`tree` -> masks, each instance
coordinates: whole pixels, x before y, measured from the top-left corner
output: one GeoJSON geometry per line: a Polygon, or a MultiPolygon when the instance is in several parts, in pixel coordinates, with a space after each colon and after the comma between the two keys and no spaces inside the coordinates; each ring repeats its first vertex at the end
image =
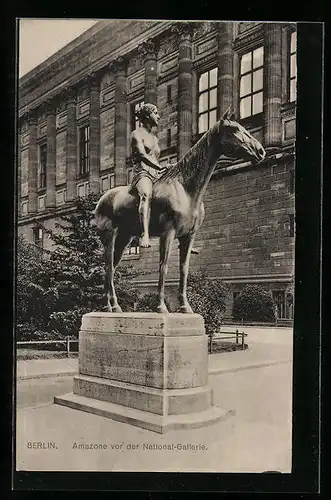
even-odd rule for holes
{"type": "Polygon", "coordinates": [[[246,285],[244,289],[237,295],[234,301],[232,315],[235,320],[270,322],[275,321],[276,315],[276,306],[271,293],[266,291],[261,287],[257,285],[246,285]]]}
{"type": "MultiPolygon", "coordinates": [[[[53,243],[54,247],[47,260],[37,269],[33,280],[42,297],[38,314],[44,315],[43,328],[55,335],[77,335],[79,330],[82,315],[88,312],[105,309],[106,299],[104,293],[104,284],[105,276],[103,250],[96,227],[93,223],[93,210],[99,197],[93,193],[85,198],[76,198],[75,203],[75,209],[72,213],[60,216],[55,226],[55,231],[43,227],[44,231],[48,234],[53,243]],[[48,302],[44,301],[48,296],[48,302]]],[[[131,266],[120,266],[115,274],[115,284],[120,302],[124,310],[132,309],[137,296],[137,291],[131,284],[132,277],[136,275],[131,266]]],[[[31,322],[35,319],[33,314],[31,322]]]]}

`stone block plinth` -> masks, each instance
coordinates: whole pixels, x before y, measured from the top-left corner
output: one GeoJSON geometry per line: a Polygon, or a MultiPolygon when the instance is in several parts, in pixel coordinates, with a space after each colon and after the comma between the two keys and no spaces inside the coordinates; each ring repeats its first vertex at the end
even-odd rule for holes
{"type": "Polygon", "coordinates": [[[208,363],[207,338],[205,334],[203,318],[196,314],[120,313],[93,312],[83,316],[81,330],[79,336],[79,374],[74,378],[73,393],[54,398],[56,403],[132,424],[161,433],[173,428],[197,427],[215,422],[225,416],[226,412],[213,406],[212,392],[208,385],[208,363]]]}

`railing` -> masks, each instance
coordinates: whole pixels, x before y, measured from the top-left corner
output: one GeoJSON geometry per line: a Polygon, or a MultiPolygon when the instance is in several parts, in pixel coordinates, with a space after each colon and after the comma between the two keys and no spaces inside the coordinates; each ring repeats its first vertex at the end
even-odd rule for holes
{"type": "Polygon", "coordinates": [[[48,344],[65,344],[65,349],[61,352],[66,351],[67,357],[71,356],[70,355],[70,344],[73,343],[78,343],[78,339],[71,339],[68,335],[65,339],[61,340],[56,340],[38,341],[40,340],[34,341],[20,341],[16,342],[17,346],[31,345],[48,344]]]}
{"type": "Polygon", "coordinates": [[[247,336],[247,334],[242,331],[239,331],[237,328],[235,332],[231,331],[222,331],[217,334],[217,336],[213,335],[209,335],[209,353],[213,353],[213,343],[216,339],[219,340],[225,340],[233,338],[237,339],[236,340],[235,344],[239,344],[239,339],[241,344],[241,349],[244,350],[245,345],[244,341],[247,336]],[[221,336],[224,335],[226,336],[221,336]]]}

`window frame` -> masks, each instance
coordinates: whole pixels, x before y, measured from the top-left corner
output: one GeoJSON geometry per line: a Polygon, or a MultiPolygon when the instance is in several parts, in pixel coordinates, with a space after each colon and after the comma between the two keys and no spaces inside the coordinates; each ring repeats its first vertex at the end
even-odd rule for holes
{"type": "Polygon", "coordinates": [[[238,56],[238,78],[238,113],[240,121],[245,122],[251,122],[259,121],[259,119],[263,114],[263,105],[265,86],[264,77],[265,79],[265,47],[263,41],[259,40],[255,45],[250,47],[245,50],[241,50],[238,56]],[[251,87],[251,92],[242,96],[240,90],[242,77],[246,76],[251,75],[250,81],[251,87]],[[252,113],[244,117],[241,116],[241,100],[248,97],[252,98],[250,108],[252,113]],[[253,74],[262,69],[262,88],[255,91],[253,89],[253,74]],[[262,110],[257,113],[253,113],[253,96],[258,94],[262,94],[262,110]],[[262,64],[258,66],[254,67],[253,62],[254,61],[253,54],[255,50],[262,48],[263,50],[262,64]],[[251,54],[251,62],[249,71],[241,72],[242,59],[246,54],[251,54]]]}
{"type": "Polygon", "coordinates": [[[33,243],[38,247],[43,249],[44,247],[44,232],[42,228],[40,227],[33,227],[33,243]],[[38,233],[38,237],[36,237],[36,236],[38,233]],[[40,233],[41,235],[41,237],[39,237],[40,233]],[[40,243],[41,241],[41,245],[40,243]]]}
{"type": "Polygon", "coordinates": [[[39,144],[38,153],[38,190],[45,190],[47,187],[47,143],[45,142],[41,144],[39,144]],[[42,149],[44,153],[42,156],[42,149]],[[44,164],[42,160],[42,159],[44,158],[44,164]]]}
{"type": "Polygon", "coordinates": [[[296,86],[297,84],[297,39],[296,40],[295,50],[293,52],[291,51],[292,37],[295,33],[297,38],[297,30],[292,30],[288,32],[287,45],[287,69],[288,73],[287,84],[287,101],[290,103],[296,103],[297,99],[297,89],[295,89],[295,95],[294,99],[291,99],[291,83],[294,79],[296,86]],[[291,76],[291,66],[292,56],[295,56],[296,61],[295,72],[295,76],[291,76]]]}
{"type": "Polygon", "coordinates": [[[140,109],[140,107],[144,105],[144,98],[141,98],[131,103],[130,106],[131,120],[130,118],[131,128],[131,132],[142,126],[140,121],[139,120],[136,116],[136,109],[140,109]],[[138,106],[138,108],[135,107],[138,106]],[[138,127],[137,125],[138,123],[138,127]]]}
{"type": "Polygon", "coordinates": [[[211,111],[216,111],[216,123],[219,118],[218,99],[218,66],[214,61],[214,64],[208,67],[202,68],[197,71],[197,90],[196,105],[197,113],[196,117],[197,129],[197,137],[200,137],[207,132],[210,128],[210,115],[211,111]],[[207,129],[200,133],[199,126],[199,119],[201,115],[208,115],[208,124],[207,129]],[[200,96],[207,93],[208,99],[207,110],[200,112],[199,107],[200,96]],[[207,73],[208,75],[208,87],[200,92],[199,88],[200,78],[207,73]],[[210,91],[216,89],[216,106],[211,108],[210,107],[210,91]],[[210,72],[216,68],[216,84],[210,87],[210,72]]]}
{"type": "Polygon", "coordinates": [[[83,178],[89,175],[90,171],[90,123],[84,123],[79,126],[78,129],[78,177],[83,178]],[[88,129],[88,136],[87,141],[85,137],[82,141],[82,132],[88,129]],[[84,156],[82,156],[82,144],[84,151],[84,156]],[[84,168],[81,167],[84,161],[84,168]],[[86,146],[87,151],[84,150],[86,146]]]}

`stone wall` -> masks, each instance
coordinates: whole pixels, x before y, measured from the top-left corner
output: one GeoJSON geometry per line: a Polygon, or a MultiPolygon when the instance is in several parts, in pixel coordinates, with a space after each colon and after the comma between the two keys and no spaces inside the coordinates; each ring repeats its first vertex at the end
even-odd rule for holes
{"type": "MultiPolygon", "coordinates": [[[[294,245],[294,237],[290,236],[289,221],[294,212],[294,196],[292,190],[292,178],[291,174],[294,170],[293,162],[269,166],[259,166],[220,177],[211,180],[204,198],[205,208],[205,219],[197,234],[195,246],[201,251],[200,255],[191,257],[190,270],[205,269],[209,276],[228,278],[235,276],[252,276],[288,274],[293,273],[294,245]]],[[[155,278],[158,271],[158,242],[154,239],[152,249],[142,249],[141,258],[134,261],[133,265],[145,271],[155,278]]],[[[169,278],[178,278],[178,244],[174,243],[169,269],[169,278]]]]}

